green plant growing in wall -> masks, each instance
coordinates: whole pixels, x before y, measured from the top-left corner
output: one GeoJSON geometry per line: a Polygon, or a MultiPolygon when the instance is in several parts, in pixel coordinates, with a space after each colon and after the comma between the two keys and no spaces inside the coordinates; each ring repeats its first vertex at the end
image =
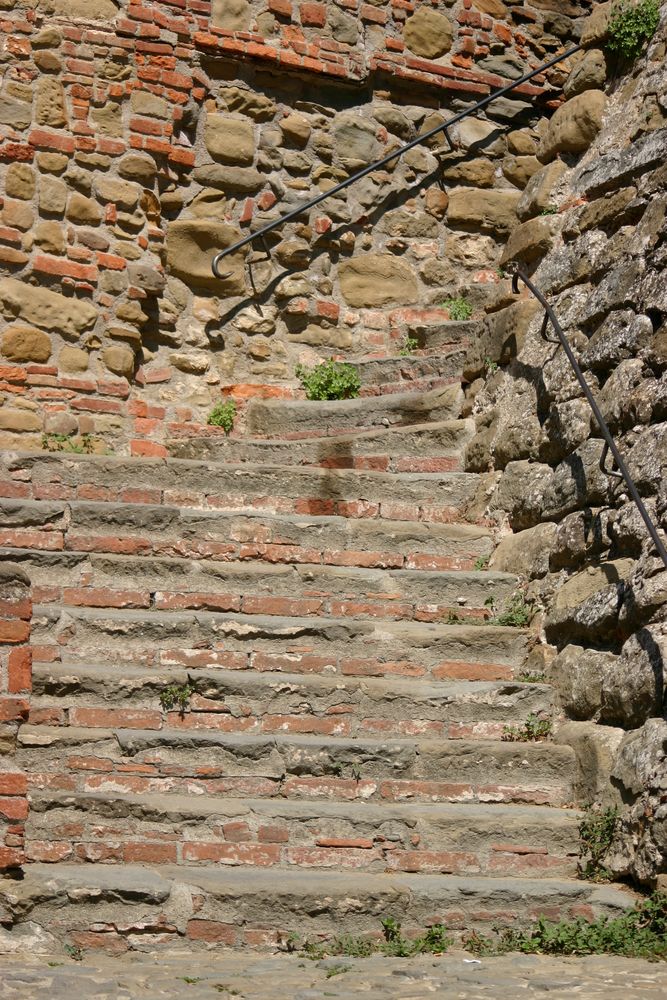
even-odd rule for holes
{"type": "Polygon", "coordinates": [[[451,320],[456,321],[467,321],[473,315],[473,307],[465,298],[459,297],[446,299],[441,305],[448,310],[451,320]]]}
{"type": "Polygon", "coordinates": [[[652,38],[660,22],[660,6],[658,0],[619,0],[612,8],[607,45],[608,50],[623,59],[633,61],[640,54],[645,42],[652,38]]]}
{"type": "Polygon", "coordinates": [[[605,809],[593,807],[587,809],[579,825],[579,835],[580,839],[578,873],[581,878],[598,882],[610,881],[613,877],[612,873],[606,868],[604,863],[610,850],[618,822],[618,811],[616,805],[605,809]]]}
{"type": "Polygon", "coordinates": [[[361,385],[357,369],[349,363],[339,362],[330,359],[310,369],[300,364],[296,366],[295,373],[305,391],[308,400],[338,400],[355,398],[359,396],[361,385]]]}
{"type": "Polygon", "coordinates": [[[221,427],[228,436],[233,427],[236,414],[236,403],[232,400],[225,400],[227,401],[217,403],[207,418],[207,424],[213,426],[221,427]]]}

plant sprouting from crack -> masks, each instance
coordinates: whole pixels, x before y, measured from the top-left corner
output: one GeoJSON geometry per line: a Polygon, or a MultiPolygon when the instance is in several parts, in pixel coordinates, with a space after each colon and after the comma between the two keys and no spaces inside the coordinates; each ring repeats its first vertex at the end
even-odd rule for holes
{"type": "Polygon", "coordinates": [[[296,366],[295,372],[303,387],[308,400],[338,400],[355,398],[359,396],[361,384],[357,369],[349,363],[337,362],[333,358],[310,369],[300,364],[296,366]]]}
{"type": "Polygon", "coordinates": [[[516,727],[508,725],[503,726],[502,741],[509,742],[540,742],[549,738],[552,732],[552,724],[551,720],[537,713],[530,713],[524,723],[516,727]]]}
{"type": "Polygon", "coordinates": [[[517,592],[510,597],[504,604],[502,610],[497,610],[494,597],[487,598],[484,605],[497,612],[487,620],[486,624],[497,626],[521,628],[527,626],[531,619],[531,608],[527,605],[523,593],[517,592]]]}
{"type": "Polygon", "coordinates": [[[469,320],[473,313],[473,307],[463,296],[457,296],[459,297],[449,298],[442,303],[442,307],[447,308],[451,321],[465,321],[469,320]]]}
{"type": "Polygon", "coordinates": [[[195,693],[195,688],[189,683],[179,685],[175,684],[169,685],[160,692],[159,697],[160,705],[165,712],[170,711],[177,707],[180,715],[183,716],[189,704],[191,696],[195,693]]]}
{"type": "Polygon", "coordinates": [[[417,339],[409,336],[407,336],[398,352],[399,356],[408,356],[419,348],[419,343],[417,339]]]}
{"type": "Polygon", "coordinates": [[[580,839],[578,873],[580,878],[597,882],[604,882],[609,881],[614,877],[604,863],[611,847],[618,822],[618,810],[616,806],[606,807],[591,807],[587,809],[579,825],[579,835],[580,839]]]}
{"type": "Polygon", "coordinates": [[[613,5],[609,26],[607,46],[608,50],[624,60],[634,61],[640,53],[645,43],[653,37],[660,21],[660,5],[658,0],[619,0],[613,5]]]}
{"type": "Polygon", "coordinates": [[[236,414],[236,405],[234,400],[226,400],[218,403],[209,414],[207,420],[207,424],[211,426],[221,427],[228,436],[233,428],[236,414]]]}

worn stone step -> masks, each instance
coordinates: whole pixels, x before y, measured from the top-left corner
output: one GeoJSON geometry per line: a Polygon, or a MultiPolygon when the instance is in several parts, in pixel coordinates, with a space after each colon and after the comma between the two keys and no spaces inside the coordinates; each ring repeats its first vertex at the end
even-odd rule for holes
{"type": "Polygon", "coordinates": [[[32,579],[34,601],[71,606],[227,611],[253,614],[377,618],[431,622],[482,621],[491,615],[490,606],[500,607],[516,587],[516,577],[499,572],[438,572],[323,566],[316,564],[266,564],[259,561],[222,562],[139,556],[108,555],[5,548],[0,553],[26,568],[32,579]]]}
{"type": "Polygon", "coordinates": [[[394,472],[432,472],[455,471],[461,468],[461,453],[475,431],[475,422],[469,419],[440,421],[404,427],[400,426],[322,438],[312,437],[298,440],[252,439],[233,435],[229,436],[220,428],[210,427],[203,429],[198,424],[167,440],[166,446],[174,458],[245,463],[318,466],[333,468],[352,468],[394,472]]]}
{"type": "Polygon", "coordinates": [[[311,618],[213,613],[68,607],[63,614],[57,606],[40,605],[33,608],[32,642],[36,661],[75,663],[100,661],[148,666],[222,666],[230,669],[286,671],[290,673],[322,673],[355,676],[400,675],[418,677],[428,675],[434,679],[510,679],[523,662],[527,639],[525,630],[487,625],[462,625],[346,619],[321,616],[311,618]]]}
{"type": "Polygon", "coordinates": [[[225,732],[272,733],[306,733],[349,737],[366,736],[423,736],[454,739],[501,738],[504,725],[522,723],[531,712],[550,717],[552,710],[552,689],[547,685],[506,682],[441,681],[436,683],[397,678],[338,678],[325,675],[280,674],[222,670],[163,668],[158,672],[122,665],[111,670],[108,664],[79,665],[35,664],[30,722],[82,726],[138,725],[153,729],[208,729],[225,732]],[[193,690],[184,709],[161,710],[160,696],[170,685],[193,690]]]}
{"type": "Polygon", "coordinates": [[[379,920],[391,917],[402,923],[405,934],[423,932],[425,926],[439,921],[457,933],[477,929],[488,932],[494,924],[527,924],[541,915],[553,919],[618,915],[636,899],[627,890],[568,879],[495,878],[395,873],[277,871],[258,868],[225,869],[190,866],[162,866],[157,869],[141,865],[63,864],[57,866],[34,864],[22,881],[0,881],[0,902],[6,915],[2,918],[9,935],[31,924],[43,927],[63,943],[118,952],[130,949],[149,950],[185,946],[189,949],[237,946],[263,947],[284,945],[291,935],[314,940],[337,935],[379,934],[379,920]]]}
{"type": "Polygon", "coordinates": [[[424,392],[406,392],[389,394],[376,397],[329,401],[251,399],[245,409],[244,419],[247,432],[252,435],[270,438],[322,436],[383,426],[401,426],[459,418],[463,397],[459,384],[424,392]]]}
{"type": "MultiPolygon", "coordinates": [[[[162,502],[162,491],[157,490],[157,504],[151,491],[129,487],[115,491],[107,503],[81,500],[13,499],[0,500],[0,544],[7,547],[59,551],[116,553],[233,561],[253,559],[268,563],[296,563],[432,570],[468,569],[491,553],[493,545],[490,529],[479,525],[273,514],[265,512],[230,513],[223,511],[204,511],[162,502]]],[[[36,484],[35,490],[38,495],[60,489],[57,484],[47,484],[43,490],[36,484]]],[[[30,491],[29,484],[15,483],[16,487],[30,491]]]]}
{"type": "Polygon", "coordinates": [[[224,733],[198,730],[162,730],[23,725],[20,730],[17,761],[29,775],[33,789],[46,788],[63,791],[202,794],[260,798],[268,797],[345,800],[516,803],[559,806],[571,803],[576,760],[570,747],[548,743],[519,744],[496,741],[412,739],[356,739],[302,735],[274,736],[224,733]]]}
{"type": "Polygon", "coordinates": [[[396,357],[378,357],[368,356],[352,362],[360,378],[362,398],[372,395],[378,395],[396,386],[398,391],[409,392],[413,389],[413,383],[417,383],[417,387],[422,388],[422,384],[429,381],[433,383],[433,387],[456,383],[460,386],[462,372],[466,361],[467,344],[456,346],[446,345],[434,353],[418,352],[396,357]]]}
{"type": "Polygon", "coordinates": [[[144,502],[230,511],[263,510],[275,513],[338,515],[355,519],[376,518],[421,521],[476,521],[480,516],[486,484],[485,477],[469,473],[393,473],[297,466],[227,464],[169,459],[133,459],[104,456],[21,453],[0,460],[0,481],[18,483],[14,492],[24,499],[64,499],[121,500],[126,492],[142,494],[144,502]]]}
{"type": "Polygon", "coordinates": [[[421,871],[499,877],[510,875],[545,877],[576,875],[579,812],[542,807],[452,804],[388,804],[258,800],[170,795],[131,795],[53,792],[32,794],[26,830],[26,852],[31,861],[88,861],[242,865],[317,868],[362,869],[366,872],[421,871]]]}

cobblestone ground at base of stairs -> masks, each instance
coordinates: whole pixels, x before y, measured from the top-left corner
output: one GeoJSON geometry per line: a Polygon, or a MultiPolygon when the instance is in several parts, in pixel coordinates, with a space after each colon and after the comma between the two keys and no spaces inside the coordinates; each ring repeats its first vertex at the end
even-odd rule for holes
{"type": "Polygon", "coordinates": [[[554,958],[516,954],[476,961],[463,952],[401,960],[378,956],[364,959],[332,958],[316,961],[288,955],[271,956],[234,952],[217,955],[202,953],[134,954],[115,958],[85,955],[80,962],[61,956],[0,956],[0,995],[3,1000],[159,1000],[170,997],[182,1000],[211,1000],[218,997],[245,1000],[313,1000],[319,998],[365,997],[369,1000],[425,1000],[436,996],[465,1000],[512,1000],[517,997],[536,996],[641,1000],[667,997],[667,965],[607,956],[580,958],[554,958]]]}

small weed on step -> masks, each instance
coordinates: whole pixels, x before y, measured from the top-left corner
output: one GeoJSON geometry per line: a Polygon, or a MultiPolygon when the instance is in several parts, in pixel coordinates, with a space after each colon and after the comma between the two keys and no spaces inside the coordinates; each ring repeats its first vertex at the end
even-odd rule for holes
{"type": "Polygon", "coordinates": [[[448,298],[442,303],[442,307],[448,310],[451,321],[467,321],[473,315],[473,306],[463,297],[460,296],[455,298],[448,298]]]}
{"type": "Polygon", "coordinates": [[[504,726],[502,736],[502,740],[506,742],[540,742],[550,738],[552,731],[552,724],[550,720],[535,713],[530,713],[525,723],[517,727],[511,726],[504,726]]]}
{"type": "Polygon", "coordinates": [[[183,715],[189,703],[191,696],[195,693],[195,689],[189,683],[182,685],[170,685],[163,690],[159,696],[160,704],[164,711],[169,711],[177,706],[181,715],[183,715]]]}
{"type": "Polygon", "coordinates": [[[336,400],[358,398],[361,384],[357,370],[353,365],[331,359],[310,369],[300,364],[296,366],[295,373],[305,391],[308,400],[336,400]]]}

